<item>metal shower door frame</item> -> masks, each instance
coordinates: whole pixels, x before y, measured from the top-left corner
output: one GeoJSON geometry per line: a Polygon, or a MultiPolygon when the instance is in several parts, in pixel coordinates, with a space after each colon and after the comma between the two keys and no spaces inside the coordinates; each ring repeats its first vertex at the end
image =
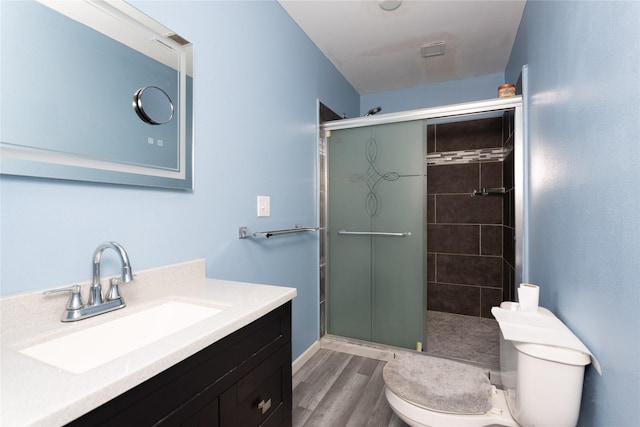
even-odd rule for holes
{"type": "MultiPolygon", "coordinates": [[[[319,160],[318,170],[324,191],[320,193],[320,247],[325,252],[320,254],[322,259],[320,264],[320,287],[326,289],[327,253],[327,247],[328,231],[326,225],[328,213],[328,171],[326,165],[326,139],[332,130],[346,129],[410,121],[453,118],[477,114],[514,110],[514,175],[515,203],[515,283],[521,283],[527,280],[528,274],[528,268],[525,250],[527,246],[527,237],[525,217],[528,211],[527,158],[526,154],[527,146],[525,128],[523,97],[518,95],[512,97],[500,98],[442,106],[362,117],[327,122],[321,125],[322,129],[319,133],[319,160]]],[[[321,324],[320,331],[326,330],[326,317],[321,313],[320,318],[325,320],[325,328],[321,324]]],[[[424,296],[426,304],[426,291],[424,296]]]]}

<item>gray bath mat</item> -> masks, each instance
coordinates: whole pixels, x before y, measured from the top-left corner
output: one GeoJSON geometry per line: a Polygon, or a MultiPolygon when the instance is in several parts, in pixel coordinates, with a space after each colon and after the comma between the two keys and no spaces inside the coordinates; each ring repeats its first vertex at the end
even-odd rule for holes
{"type": "Polygon", "coordinates": [[[383,375],[386,385],[398,396],[412,403],[430,410],[458,414],[483,414],[491,408],[491,385],[486,370],[462,363],[436,357],[421,355],[410,355],[397,358],[387,363],[383,371],[383,375]]]}

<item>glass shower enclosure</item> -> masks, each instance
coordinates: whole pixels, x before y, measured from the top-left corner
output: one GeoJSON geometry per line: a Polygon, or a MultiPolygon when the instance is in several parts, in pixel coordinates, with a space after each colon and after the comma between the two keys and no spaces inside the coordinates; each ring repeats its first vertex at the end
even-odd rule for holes
{"type": "MultiPolygon", "coordinates": [[[[426,126],[428,121],[459,118],[470,115],[513,110],[515,119],[514,143],[515,233],[515,279],[518,284],[526,277],[527,264],[524,250],[526,243],[525,217],[527,210],[526,164],[525,159],[526,145],[523,121],[523,96],[503,98],[327,122],[322,127],[320,150],[321,187],[320,191],[321,259],[320,290],[321,322],[326,324],[326,332],[331,335],[406,348],[415,348],[418,342],[425,342],[426,318],[426,191],[427,187],[426,126]]],[[[325,331],[321,323],[321,336],[325,331]]]]}
{"type": "Polygon", "coordinates": [[[401,347],[415,348],[417,342],[423,342],[424,270],[426,211],[424,196],[426,187],[425,136],[425,125],[422,120],[332,131],[327,141],[327,179],[328,238],[327,242],[328,302],[327,330],[330,334],[401,347]]]}

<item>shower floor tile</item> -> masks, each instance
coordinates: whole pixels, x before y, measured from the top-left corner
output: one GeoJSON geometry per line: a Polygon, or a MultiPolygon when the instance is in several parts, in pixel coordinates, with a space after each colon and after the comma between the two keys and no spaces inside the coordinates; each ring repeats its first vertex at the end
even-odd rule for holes
{"type": "Polygon", "coordinates": [[[497,322],[493,319],[447,313],[429,310],[427,316],[426,346],[424,350],[426,354],[476,363],[495,369],[499,369],[499,327],[497,322]]]}
{"type": "MultiPolygon", "coordinates": [[[[489,319],[434,311],[428,310],[427,315],[427,333],[426,344],[423,349],[423,354],[448,358],[487,368],[492,372],[492,377],[498,381],[499,367],[499,324],[493,319],[489,319]]],[[[396,347],[349,338],[330,335],[325,335],[321,340],[322,347],[331,350],[387,361],[392,360],[397,354],[415,354],[414,350],[396,347]]]]}

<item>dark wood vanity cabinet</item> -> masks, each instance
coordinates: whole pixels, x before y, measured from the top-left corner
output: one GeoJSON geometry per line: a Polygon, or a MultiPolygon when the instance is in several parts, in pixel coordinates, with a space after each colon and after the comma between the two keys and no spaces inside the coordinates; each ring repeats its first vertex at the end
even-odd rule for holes
{"type": "Polygon", "coordinates": [[[70,423],[69,426],[180,426],[209,427],[291,426],[292,415],[291,360],[291,302],[287,302],[275,310],[121,395],[70,423]]]}

